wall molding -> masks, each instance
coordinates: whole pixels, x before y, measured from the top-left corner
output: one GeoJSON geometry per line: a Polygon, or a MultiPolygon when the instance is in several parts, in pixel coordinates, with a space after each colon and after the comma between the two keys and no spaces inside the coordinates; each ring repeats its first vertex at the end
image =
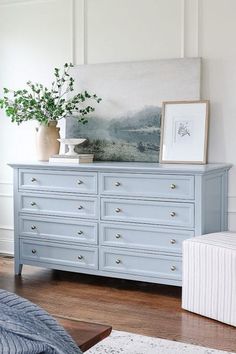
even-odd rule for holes
{"type": "Polygon", "coordinates": [[[75,16],[76,16],[75,11],[75,0],[71,0],[71,10],[70,8],[71,16],[71,61],[74,66],[76,60],[75,55],[75,47],[76,49],[75,37],[76,33],[75,32],[75,25],[76,21],[75,16]]]}
{"type": "Polygon", "coordinates": [[[182,29],[182,44],[181,49],[182,53],[181,57],[199,57],[199,0],[182,0],[182,21],[181,25],[182,29]]]}
{"type": "Polygon", "coordinates": [[[34,3],[42,3],[55,2],[55,0],[0,0],[0,6],[5,6],[22,5],[26,5],[34,3]]]}
{"type": "Polygon", "coordinates": [[[181,20],[180,37],[180,57],[183,58],[185,57],[185,34],[186,24],[186,5],[185,0],[181,0],[181,20]]]}
{"type": "Polygon", "coordinates": [[[72,63],[75,65],[87,64],[87,0],[70,0],[73,2],[71,8],[71,19],[72,25],[71,23],[72,37],[71,39],[72,43],[72,63]]]}
{"type": "Polygon", "coordinates": [[[196,56],[199,57],[200,53],[199,52],[199,42],[200,34],[199,36],[200,22],[199,24],[200,18],[200,13],[199,13],[200,11],[199,0],[196,0],[196,5],[197,9],[196,14],[196,24],[197,28],[195,30],[195,43],[196,49],[195,47],[196,52],[196,56]]]}
{"type": "MultiPolygon", "coordinates": [[[[72,52],[73,64],[78,64],[78,59],[78,55],[76,54],[77,34],[80,33],[81,47],[81,58],[79,61],[83,63],[80,64],[88,64],[88,45],[87,47],[88,39],[88,0],[75,0],[71,0],[73,4],[72,7],[72,13],[71,18],[73,35],[72,33],[72,46],[73,48],[72,52]],[[80,27],[80,31],[77,30],[79,26],[76,26],[76,13],[78,16],[78,1],[80,2],[79,8],[81,13],[80,20],[81,22],[80,27]]],[[[181,17],[180,40],[180,57],[183,58],[186,56],[186,31],[188,30],[186,27],[186,16],[188,16],[186,9],[186,2],[190,0],[180,0],[181,12],[181,17]]],[[[198,9],[200,9],[197,4],[197,13],[196,14],[197,18],[196,22],[197,24],[197,28],[195,29],[196,35],[196,41],[198,42],[198,23],[199,13],[198,9]]],[[[198,5],[199,0],[192,0],[197,2],[198,5]]],[[[195,44],[198,49],[198,43],[195,44]]],[[[198,56],[198,52],[197,55],[190,55],[193,56],[198,56]]]]}
{"type": "Polygon", "coordinates": [[[83,2],[83,45],[84,49],[83,56],[83,64],[88,64],[88,44],[87,46],[88,38],[88,5],[87,0],[82,0],[83,2]]]}
{"type": "Polygon", "coordinates": [[[0,230],[5,230],[14,231],[14,227],[9,225],[0,225],[0,230]]]}
{"type": "MultiPolygon", "coordinates": [[[[82,64],[88,64],[88,0],[70,0],[71,8],[71,43],[72,47],[71,54],[72,63],[75,65],[82,64]],[[79,50],[78,47],[78,39],[80,41],[79,50]],[[79,15],[79,21],[77,20],[79,15]]],[[[194,33],[194,46],[193,53],[186,56],[199,57],[199,0],[180,0],[181,12],[180,44],[180,57],[185,59],[186,55],[187,39],[186,34],[189,30],[186,24],[186,20],[189,15],[187,8],[188,1],[193,2],[193,10],[196,10],[194,14],[195,18],[194,25],[195,23],[195,28],[192,29],[194,33]]],[[[23,2],[26,1],[30,2],[45,1],[43,0],[18,0],[23,2]]]]}
{"type": "Polygon", "coordinates": [[[0,180],[0,198],[13,198],[13,182],[7,181],[2,180],[1,182],[0,180]]]}
{"type": "Polygon", "coordinates": [[[13,194],[1,193],[0,194],[0,198],[13,198],[13,194]]]}

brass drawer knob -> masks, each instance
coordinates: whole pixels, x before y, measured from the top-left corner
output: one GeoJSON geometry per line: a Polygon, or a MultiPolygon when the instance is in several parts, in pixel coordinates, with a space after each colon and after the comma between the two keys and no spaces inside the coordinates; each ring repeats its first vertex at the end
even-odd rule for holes
{"type": "Polygon", "coordinates": [[[83,206],[81,205],[77,208],[80,210],[84,209],[83,208],[83,206]]]}
{"type": "Polygon", "coordinates": [[[32,249],[32,254],[36,254],[37,250],[36,252],[36,249],[32,249]]]}
{"type": "Polygon", "coordinates": [[[171,184],[170,187],[171,189],[175,189],[176,187],[176,185],[175,184],[171,184]]]}
{"type": "Polygon", "coordinates": [[[82,180],[78,180],[77,183],[79,185],[83,184],[83,181],[82,180]]]}
{"type": "Polygon", "coordinates": [[[116,264],[120,264],[121,262],[121,260],[120,259],[116,259],[116,264]]]}
{"type": "Polygon", "coordinates": [[[83,231],[81,229],[79,232],[78,230],[78,235],[82,235],[83,233],[83,231]]]}
{"type": "Polygon", "coordinates": [[[117,186],[117,187],[121,185],[121,183],[119,182],[115,182],[115,186],[117,186]]]}
{"type": "Polygon", "coordinates": [[[32,177],[31,180],[31,182],[34,182],[38,180],[34,177],[32,177]]]}
{"type": "Polygon", "coordinates": [[[172,267],[171,265],[171,271],[175,271],[176,269],[177,268],[173,265],[172,267]]]}
{"type": "Polygon", "coordinates": [[[34,225],[32,225],[31,228],[31,230],[34,230],[38,228],[34,225]]]}
{"type": "Polygon", "coordinates": [[[176,240],[175,239],[171,239],[170,242],[171,244],[175,244],[176,242],[176,240]]]}
{"type": "Polygon", "coordinates": [[[121,238],[121,234],[118,233],[114,236],[118,239],[121,238]]]}
{"type": "Polygon", "coordinates": [[[175,217],[176,215],[176,213],[175,212],[171,212],[170,215],[171,217],[175,217]]]}
{"type": "Polygon", "coordinates": [[[33,202],[29,203],[32,205],[30,206],[36,206],[36,202],[31,201],[33,202]]]}
{"type": "Polygon", "coordinates": [[[84,257],[81,255],[79,255],[78,258],[80,260],[82,260],[84,257]]]}
{"type": "Polygon", "coordinates": [[[117,213],[121,212],[121,209],[120,208],[116,208],[115,211],[117,213]]]}

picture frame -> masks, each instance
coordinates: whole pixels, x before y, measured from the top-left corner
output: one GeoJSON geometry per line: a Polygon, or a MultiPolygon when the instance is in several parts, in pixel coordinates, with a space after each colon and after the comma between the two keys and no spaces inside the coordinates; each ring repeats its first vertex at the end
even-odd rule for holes
{"type": "Polygon", "coordinates": [[[193,164],[206,164],[207,160],[208,127],[209,125],[209,100],[194,100],[192,101],[169,101],[163,102],[162,107],[161,137],[160,150],[160,163],[193,164]]]}

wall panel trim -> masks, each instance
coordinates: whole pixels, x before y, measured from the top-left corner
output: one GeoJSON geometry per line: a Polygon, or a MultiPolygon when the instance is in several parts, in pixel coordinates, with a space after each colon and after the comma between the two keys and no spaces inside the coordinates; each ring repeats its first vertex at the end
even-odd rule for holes
{"type": "Polygon", "coordinates": [[[0,0],[0,6],[5,6],[22,5],[26,5],[34,3],[36,4],[39,3],[43,3],[54,2],[57,0],[0,0]]]}
{"type": "Polygon", "coordinates": [[[84,28],[83,37],[83,44],[84,48],[83,59],[83,64],[87,64],[88,62],[88,47],[87,43],[88,39],[88,16],[87,18],[88,12],[88,7],[87,0],[83,0],[83,30],[84,28]]]}
{"type": "Polygon", "coordinates": [[[71,14],[71,60],[72,64],[75,64],[75,49],[76,45],[75,40],[75,33],[76,35],[75,28],[75,21],[76,23],[75,15],[76,17],[75,10],[75,0],[71,0],[71,10],[70,8],[71,14]]]}
{"type": "Polygon", "coordinates": [[[73,24],[73,37],[72,41],[73,49],[73,64],[75,65],[86,64],[87,62],[87,6],[87,1],[85,0],[73,0],[74,3],[71,12],[72,10],[71,16],[73,24]]]}
{"type": "Polygon", "coordinates": [[[6,225],[0,225],[0,230],[7,230],[14,231],[14,227],[9,225],[10,226],[6,225]]]}
{"type": "Polygon", "coordinates": [[[182,47],[183,57],[199,57],[199,0],[185,0],[183,5],[182,3],[182,18],[184,15],[184,24],[182,24],[182,32],[184,32],[182,35],[184,38],[182,47]]]}
{"type": "Polygon", "coordinates": [[[195,30],[195,44],[196,56],[199,57],[199,40],[200,36],[199,35],[199,26],[200,28],[199,19],[199,0],[196,0],[196,8],[197,6],[196,15],[196,24],[197,28],[195,30]]]}
{"type": "Polygon", "coordinates": [[[180,36],[181,34],[180,43],[180,57],[183,58],[185,57],[185,32],[186,28],[185,24],[186,20],[185,18],[186,14],[185,8],[186,8],[185,0],[181,0],[181,23],[180,36]]]}

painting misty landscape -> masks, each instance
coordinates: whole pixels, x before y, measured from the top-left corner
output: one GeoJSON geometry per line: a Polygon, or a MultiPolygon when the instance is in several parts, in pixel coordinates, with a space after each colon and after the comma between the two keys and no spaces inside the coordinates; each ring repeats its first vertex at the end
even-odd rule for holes
{"type": "Polygon", "coordinates": [[[101,117],[91,116],[90,117],[86,125],[79,124],[76,118],[70,118],[70,124],[67,125],[67,137],[72,138],[75,136],[79,138],[81,137],[89,139],[82,145],[75,148],[76,152],[81,153],[95,153],[95,160],[126,161],[140,161],[159,162],[160,134],[161,108],[159,107],[149,106],[138,112],[132,113],[127,113],[127,116],[113,119],[102,119],[101,117]]]}
{"type": "Polygon", "coordinates": [[[186,58],[184,59],[166,59],[132,62],[78,65],[72,68],[72,75],[75,81],[74,86],[77,92],[87,91],[91,94],[95,94],[103,100],[98,104],[91,99],[91,104],[96,110],[88,114],[88,123],[84,125],[78,122],[75,117],[66,119],[66,138],[88,138],[85,143],[75,148],[77,153],[91,153],[95,155],[95,160],[114,161],[159,162],[161,113],[162,101],[191,100],[200,98],[200,58],[186,58]]]}

